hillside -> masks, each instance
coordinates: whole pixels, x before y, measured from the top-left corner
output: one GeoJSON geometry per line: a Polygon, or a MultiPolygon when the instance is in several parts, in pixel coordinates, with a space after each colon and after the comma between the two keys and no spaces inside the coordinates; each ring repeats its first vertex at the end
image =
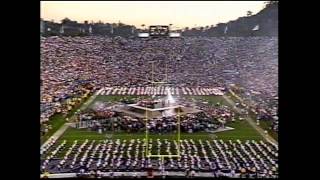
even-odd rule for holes
{"type": "Polygon", "coordinates": [[[204,28],[195,29],[195,28],[183,32],[183,36],[278,36],[278,2],[273,2],[275,3],[271,3],[258,13],[257,14],[245,17],[241,17],[235,20],[231,21],[227,23],[220,23],[210,28],[203,30],[204,28]],[[258,25],[260,28],[256,31],[251,30],[258,25]]]}

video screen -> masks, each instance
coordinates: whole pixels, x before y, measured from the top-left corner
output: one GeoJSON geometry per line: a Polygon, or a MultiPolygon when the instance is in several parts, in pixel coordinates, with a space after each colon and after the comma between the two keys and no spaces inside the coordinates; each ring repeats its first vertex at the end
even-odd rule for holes
{"type": "Polygon", "coordinates": [[[169,26],[163,26],[157,25],[159,26],[150,26],[149,29],[149,33],[151,37],[154,36],[168,36],[169,34],[169,26]]]}

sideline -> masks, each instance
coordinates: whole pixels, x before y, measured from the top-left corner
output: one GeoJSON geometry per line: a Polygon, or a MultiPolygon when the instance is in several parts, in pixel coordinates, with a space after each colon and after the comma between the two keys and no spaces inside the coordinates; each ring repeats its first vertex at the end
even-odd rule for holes
{"type": "MultiPolygon", "coordinates": [[[[55,138],[55,139],[59,139],[64,132],[73,124],[72,121],[75,117],[75,113],[70,117],[70,121],[72,122],[67,122],[62,125],[58,130],[41,145],[41,149],[42,148],[47,144],[48,144],[50,139],[55,138]]],[[[76,111],[75,112],[85,109],[92,103],[101,92],[104,89],[102,88],[94,93],[87,101],[82,104],[80,108],[76,111]]]]}
{"type": "MultiPolygon", "coordinates": [[[[261,127],[257,126],[253,119],[249,116],[248,115],[245,119],[263,138],[269,142],[273,143],[274,144],[278,145],[278,142],[272,137],[268,134],[265,134],[263,129],[261,127]]],[[[233,101],[225,95],[223,95],[223,97],[228,103],[229,104],[234,107],[232,108],[234,109],[239,113],[241,113],[240,109],[236,107],[234,101],[233,101]]]]}

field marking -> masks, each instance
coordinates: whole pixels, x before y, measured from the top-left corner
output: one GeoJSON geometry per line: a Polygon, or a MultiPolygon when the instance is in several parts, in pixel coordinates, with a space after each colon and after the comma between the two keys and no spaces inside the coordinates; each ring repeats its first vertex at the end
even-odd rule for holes
{"type": "MultiPolygon", "coordinates": [[[[41,148],[46,144],[48,144],[49,140],[53,137],[57,139],[59,139],[64,133],[72,124],[72,123],[66,123],[66,122],[57,130],[56,131],[56,132],[45,141],[41,146],[41,148]]],[[[80,110],[82,110],[88,107],[88,106],[97,96],[100,92],[101,91],[97,91],[90,97],[89,98],[89,99],[82,104],[81,107],[78,108],[72,115],[69,119],[70,119],[70,122],[72,122],[72,121],[75,117],[75,113],[80,110]]]]}
{"type": "MultiPolygon", "coordinates": [[[[278,144],[278,142],[268,134],[265,134],[262,128],[256,125],[256,124],[253,119],[249,116],[248,116],[245,119],[261,136],[266,140],[275,144],[278,144]]],[[[234,101],[230,99],[230,98],[225,95],[221,96],[232,106],[233,106],[233,110],[234,108],[238,113],[242,114],[239,108],[236,107],[234,101]]]]}
{"type": "MultiPolygon", "coordinates": [[[[146,150],[146,157],[163,157],[163,155],[161,154],[155,155],[151,153],[152,151],[148,149],[149,141],[149,130],[147,129],[148,121],[149,117],[148,119],[148,111],[146,111],[145,114],[146,115],[145,136],[144,140],[146,143],[145,152],[146,150]]],[[[178,130],[177,131],[178,135],[177,139],[175,138],[172,139],[177,140],[178,144],[177,150],[178,154],[174,155],[180,157],[180,139],[181,141],[180,132],[181,134],[180,129],[180,108],[178,108],[177,117],[178,117],[177,120],[177,126],[178,130]]],[[[174,134],[171,136],[175,136],[174,134]]]]}
{"type": "Polygon", "coordinates": [[[53,137],[56,139],[58,139],[68,128],[71,124],[72,123],[64,123],[53,135],[49,138],[48,139],[45,143],[42,144],[41,148],[43,148],[47,143],[48,145],[49,139],[51,139],[53,137]]]}
{"type": "MultiPolygon", "coordinates": [[[[257,135],[251,136],[243,136],[235,135],[237,136],[231,135],[227,136],[223,135],[220,135],[223,137],[220,137],[219,133],[211,134],[206,134],[208,133],[202,134],[197,134],[181,133],[181,139],[189,139],[194,137],[204,139],[210,140],[211,139],[229,139],[227,138],[233,139],[237,137],[239,137],[239,139],[242,139],[248,137],[252,137],[256,138],[260,137],[261,139],[261,136],[255,136],[257,135]]],[[[92,133],[85,130],[78,130],[74,133],[79,133],[79,135],[67,135],[64,137],[67,139],[71,139],[79,137],[83,133],[88,139],[95,138],[100,139],[109,138],[111,137],[106,134],[89,134],[92,133]]],[[[121,139],[127,137],[132,137],[132,134],[126,134],[128,133],[120,134],[122,133],[118,134],[113,134],[111,138],[114,139],[121,139]]],[[[88,99],[81,107],[82,108],[86,107],[96,99],[98,95],[96,92],[95,94],[88,99]]],[[[173,136],[176,136],[176,134],[169,134],[165,135],[165,134],[163,135],[167,137],[162,138],[172,140],[172,139],[176,140],[177,139],[173,136]]],[[[144,139],[145,135],[145,133],[140,133],[142,134],[135,134],[136,138],[134,139],[144,139]]],[[[229,102],[226,98],[222,96],[222,100],[226,100],[228,104],[232,104],[232,102],[229,102]]]]}

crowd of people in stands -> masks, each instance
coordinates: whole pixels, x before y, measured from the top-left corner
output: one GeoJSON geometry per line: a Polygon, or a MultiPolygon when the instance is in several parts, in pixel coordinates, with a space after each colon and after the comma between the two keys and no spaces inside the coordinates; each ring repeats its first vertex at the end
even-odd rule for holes
{"type": "Polygon", "coordinates": [[[41,37],[41,121],[47,121],[50,116],[57,112],[68,112],[77,101],[84,95],[104,87],[127,87],[150,86],[152,63],[154,63],[154,80],[162,80],[167,78],[171,85],[177,87],[200,87],[204,88],[219,87],[228,89],[230,84],[236,84],[244,89],[242,96],[250,98],[250,102],[261,111],[263,110],[270,114],[275,113],[277,109],[278,79],[278,41],[276,37],[190,37],[175,39],[132,39],[101,37],[56,37],[41,37]],[[84,86],[90,82],[92,86],[91,90],[87,90],[84,86]],[[169,75],[164,77],[165,71],[169,75]]]}
{"type": "Polygon", "coordinates": [[[150,168],[157,172],[189,172],[188,175],[195,176],[207,173],[210,173],[212,177],[229,177],[274,178],[278,176],[278,146],[267,142],[251,140],[243,142],[239,140],[229,141],[218,140],[186,139],[180,140],[179,144],[176,140],[161,139],[149,139],[148,151],[154,154],[160,153],[157,147],[163,147],[166,154],[177,154],[177,150],[180,149],[181,157],[169,157],[161,161],[161,158],[151,158],[146,156],[146,145],[144,141],[140,139],[133,139],[129,140],[123,139],[110,139],[102,141],[88,140],[79,142],[76,140],[67,144],[66,140],[57,143],[55,139],[50,139],[50,143],[41,150],[41,171],[53,173],[79,173],[84,174],[92,171],[107,172],[140,172],[150,168]]]}

